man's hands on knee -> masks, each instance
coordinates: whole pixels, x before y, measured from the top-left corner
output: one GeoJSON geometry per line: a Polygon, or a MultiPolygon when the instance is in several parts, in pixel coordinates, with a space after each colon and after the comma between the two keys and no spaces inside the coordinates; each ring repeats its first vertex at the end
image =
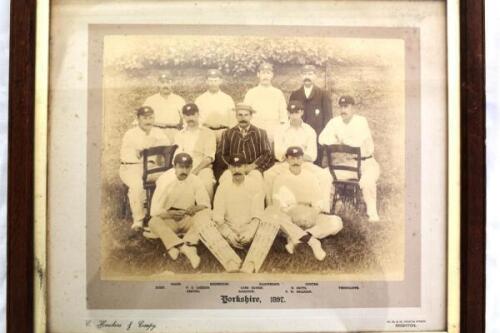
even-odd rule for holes
{"type": "Polygon", "coordinates": [[[190,215],[188,216],[193,216],[200,211],[208,207],[201,205],[192,205],[185,210],[185,214],[190,215]]]}
{"type": "Polygon", "coordinates": [[[160,214],[158,216],[163,219],[172,219],[175,221],[179,221],[184,218],[185,214],[186,216],[186,211],[181,209],[172,209],[172,208],[168,210],[165,210],[160,214]]]}
{"type": "Polygon", "coordinates": [[[223,225],[220,229],[220,231],[221,235],[227,240],[230,245],[236,248],[243,248],[243,247],[240,243],[240,236],[238,235],[228,227],[223,225]]]}

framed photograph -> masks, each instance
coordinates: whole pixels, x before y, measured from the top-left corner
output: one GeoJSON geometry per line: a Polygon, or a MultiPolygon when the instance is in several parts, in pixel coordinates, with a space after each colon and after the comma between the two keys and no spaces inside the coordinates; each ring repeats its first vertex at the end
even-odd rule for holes
{"type": "Polygon", "coordinates": [[[12,3],[12,24],[10,98],[8,332],[484,332],[484,62],[483,3],[470,0],[394,1],[60,1],[12,3]]]}

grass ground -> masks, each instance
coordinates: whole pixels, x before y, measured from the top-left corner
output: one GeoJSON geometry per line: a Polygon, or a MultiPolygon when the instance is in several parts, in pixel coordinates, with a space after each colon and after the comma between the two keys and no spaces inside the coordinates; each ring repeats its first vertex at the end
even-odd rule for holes
{"type": "MultiPolygon", "coordinates": [[[[380,82],[381,69],[364,67],[356,68],[336,68],[335,74],[348,79],[336,81],[334,96],[355,89],[360,96],[364,96],[359,113],[367,117],[374,137],[377,158],[382,171],[378,187],[378,207],[382,221],[377,224],[370,224],[356,211],[347,208],[341,215],[345,228],[339,233],[322,241],[327,257],[323,262],[317,262],[306,245],[299,246],[293,256],[286,253],[282,236],[277,238],[261,270],[265,273],[361,274],[365,276],[402,275],[404,268],[404,116],[401,101],[396,100],[390,84],[380,82]]],[[[102,187],[101,232],[101,262],[103,275],[128,277],[158,274],[167,271],[178,273],[195,273],[182,255],[175,263],[168,257],[160,241],[130,236],[131,221],[124,219],[120,213],[124,197],[123,186],[118,177],[119,158],[118,154],[121,138],[133,120],[133,111],[154,89],[151,85],[152,78],[146,74],[141,78],[126,77],[121,73],[105,73],[105,86],[110,87],[104,93],[104,131],[101,172],[103,181],[102,187]]],[[[178,92],[188,101],[203,91],[203,71],[191,71],[176,83],[178,92]]],[[[239,80],[228,82],[224,88],[237,101],[242,100],[244,91],[255,83],[253,76],[239,80]]],[[[201,264],[196,272],[222,272],[222,268],[204,246],[200,245],[198,251],[202,259],[201,264]]],[[[276,86],[281,87],[287,97],[291,89],[299,85],[296,72],[276,76],[274,81],[276,86]]]]}
{"type": "MultiPolygon", "coordinates": [[[[395,248],[402,248],[402,244],[397,244],[396,239],[390,235],[400,234],[403,228],[402,223],[384,222],[377,224],[371,224],[359,216],[356,211],[350,209],[342,215],[344,225],[344,229],[334,236],[328,237],[322,241],[323,247],[327,253],[326,259],[322,262],[317,261],[313,256],[309,246],[299,244],[294,255],[289,255],[285,250],[285,237],[277,237],[261,270],[262,273],[290,273],[295,274],[314,273],[357,274],[361,273],[375,276],[394,274],[398,265],[401,261],[402,252],[394,251],[395,248]]],[[[130,221],[123,219],[108,220],[102,224],[103,235],[109,237],[106,242],[108,246],[103,252],[108,253],[101,264],[113,275],[120,273],[127,276],[142,275],[152,275],[167,271],[178,273],[188,273],[201,272],[214,273],[223,271],[221,266],[202,244],[198,247],[198,253],[202,259],[200,267],[196,271],[192,269],[187,260],[182,256],[175,262],[168,257],[160,240],[152,240],[133,234],[130,230],[130,221]]],[[[238,251],[239,255],[243,258],[246,251],[238,251]]]]}

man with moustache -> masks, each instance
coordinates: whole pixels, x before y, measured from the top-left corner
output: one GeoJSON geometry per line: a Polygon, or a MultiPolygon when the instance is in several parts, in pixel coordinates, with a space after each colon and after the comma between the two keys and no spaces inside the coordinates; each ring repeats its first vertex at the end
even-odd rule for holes
{"type": "Polygon", "coordinates": [[[186,104],[183,98],[173,92],[173,87],[172,74],[169,72],[163,72],[158,79],[158,92],[155,94],[147,98],[143,104],[144,106],[148,106],[155,110],[155,127],[161,128],[173,143],[175,135],[182,126],[181,113],[182,107],[186,104]]]}
{"type": "Polygon", "coordinates": [[[295,246],[299,243],[307,243],[311,248],[316,259],[321,261],[326,257],[326,253],[322,248],[319,240],[329,236],[337,234],[343,227],[342,221],[338,216],[332,215],[328,215],[322,212],[325,200],[329,201],[329,198],[323,198],[316,178],[313,174],[302,167],[304,162],[303,158],[304,154],[302,147],[289,147],[286,152],[286,160],[289,168],[279,175],[276,179],[273,186],[273,205],[269,209],[279,210],[281,213],[280,221],[290,220],[297,226],[301,228],[299,232],[292,230],[287,231],[288,242],[285,247],[290,254],[293,254],[295,246]]]}
{"type": "Polygon", "coordinates": [[[132,230],[138,230],[142,228],[145,215],[144,203],[146,199],[146,193],[143,187],[143,159],[142,155],[144,150],[153,146],[166,145],[170,145],[171,143],[167,136],[160,129],[153,127],[155,119],[153,108],[145,106],[136,109],[137,125],[127,131],[123,138],[120,153],[120,157],[121,163],[119,171],[120,179],[128,186],[128,196],[133,219],[132,230]]]}
{"type": "MultiPolygon", "coordinates": [[[[355,114],[356,107],[353,97],[346,95],[339,98],[340,115],[330,120],[319,136],[319,143],[325,145],[338,144],[342,144],[354,147],[360,147],[361,151],[361,177],[359,183],[367,208],[368,218],[369,222],[378,222],[380,219],[377,210],[377,194],[376,183],[380,174],[380,170],[379,165],[374,157],[374,144],[366,117],[355,114]]],[[[338,179],[347,179],[352,178],[352,172],[339,170],[336,173],[338,179]]]]}
{"type": "Polygon", "coordinates": [[[211,199],[213,198],[213,194],[215,179],[212,168],[212,164],[214,160],[216,148],[216,139],[213,131],[205,127],[200,127],[199,122],[200,115],[197,104],[189,103],[183,106],[182,111],[184,124],[184,128],[176,134],[174,143],[178,146],[176,153],[187,153],[193,158],[193,166],[191,173],[198,176],[204,185],[211,199]]]}
{"type": "Polygon", "coordinates": [[[286,101],[282,91],[277,88],[272,86],[272,79],[274,75],[272,64],[265,62],[260,64],[257,74],[260,83],[255,87],[250,89],[246,94],[244,99],[244,103],[251,106],[253,110],[255,110],[254,122],[255,126],[266,130],[268,136],[270,141],[273,141],[274,132],[279,126],[287,121],[286,101]]]}
{"type": "MultiPolygon", "coordinates": [[[[328,93],[317,86],[314,83],[316,79],[316,69],[314,65],[308,64],[303,66],[302,73],[303,86],[291,93],[290,101],[301,101],[304,107],[304,113],[303,118],[304,122],[310,125],[315,130],[317,137],[319,135],[328,122],[332,117],[332,107],[331,100],[328,93]]],[[[317,147],[317,156],[314,161],[316,165],[321,166],[324,152],[322,147],[318,144],[317,147]]]]}
{"type": "MultiPolygon", "coordinates": [[[[284,232],[297,242],[306,234],[288,219],[280,218],[279,213],[273,210],[264,211],[264,192],[260,184],[256,179],[246,176],[246,167],[248,163],[243,155],[235,155],[230,158],[229,165],[229,171],[231,175],[231,180],[220,185],[215,196],[211,223],[205,224],[199,228],[202,241],[206,244],[208,248],[228,271],[234,271],[239,270],[246,273],[258,272],[262,265],[269,251],[280,228],[284,232]],[[222,252],[221,248],[226,241],[234,248],[243,249],[250,245],[248,252],[242,264],[240,258],[231,248],[226,246],[222,252]],[[222,235],[223,239],[218,239],[213,236],[214,233],[222,235]]],[[[318,240],[315,246],[320,245],[318,240]]],[[[310,244],[315,243],[311,240],[310,244]]]]}
{"type": "Polygon", "coordinates": [[[266,189],[266,199],[268,204],[272,204],[272,194],[273,182],[278,175],[289,169],[286,159],[286,152],[289,147],[296,146],[301,147],[304,153],[302,168],[314,174],[320,186],[322,197],[324,197],[326,206],[322,207],[327,211],[329,207],[329,201],[332,185],[333,178],[328,168],[322,168],[312,163],[316,160],[317,152],[317,138],[316,133],[312,127],[303,121],[304,107],[301,101],[291,101],[288,106],[289,120],[285,125],[282,125],[275,135],[274,148],[274,153],[275,157],[279,162],[264,173],[264,178],[266,189]]]}
{"type": "Polygon", "coordinates": [[[200,118],[199,120],[200,124],[209,128],[216,133],[217,141],[219,141],[223,131],[235,125],[233,110],[235,105],[233,99],[227,94],[220,89],[222,82],[222,73],[217,69],[209,69],[207,73],[207,82],[208,90],[194,100],[199,109],[200,118]]]}
{"type": "Polygon", "coordinates": [[[199,178],[191,173],[193,161],[190,155],[185,153],[178,153],[174,159],[174,168],[167,171],[157,180],[157,186],[152,198],[151,211],[151,218],[149,225],[151,233],[159,237],[164,245],[171,259],[176,260],[180,254],[185,255],[195,270],[199,266],[200,260],[195,247],[199,239],[197,226],[210,221],[210,199],[203,184],[199,178]],[[180,234],[185,234],[181,239],[180,234]]]}
{"type": "MultiPolygon", "coordinates": [[[[251,124],[252,118],[254,111],[252,107],[242,103],[238,103],[235,108],[236,119],[239,124],[234,127],[225,131],[222,136],[221,141],[221,155],[226,168],[229,167],[231,156],[242,155],[247,163],[244,167],[244,172],[251,177],[254,177],[260,181],[262,186],[262,173],[274,164],[274,158],[272,154],[270,145],[266,131],[251,124]]],[[[230,172],[226,170],[219,179],[219,183],[223,183],[231,178],[230,172]]]]}

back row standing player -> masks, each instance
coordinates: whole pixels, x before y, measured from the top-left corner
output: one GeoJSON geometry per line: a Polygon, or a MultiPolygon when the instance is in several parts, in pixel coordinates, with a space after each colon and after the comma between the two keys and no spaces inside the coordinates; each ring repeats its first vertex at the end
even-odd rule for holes
{"type": "MultiPolygon", "coordinates": [[[[251,106],[255,110],[255,114],[253,118],[253,124],[258,127],[263,129],[267,132],[270,142],[274,143],[274,137],[280,126],[286,124],[288,119],[286,100],[281,90],[272,86],[272,80],[274,76],[273,66],[271,64],[264,62],[259,67],[257,75],[259,79],[259,84],[247,92],[244,99],[244,103],[251,106]]],[[[300,88],[292,92],[289,101],[298,101],[302,102],[304,109],[303,121],[312,127],[318,136],[332,117],[332,105],[331,100],[327,92],[318,87],[315,83],[316,77],[316,69],[314,65],[307,64],[303,66],[301,73],[303,84],[300,88]]],[[[317,155],[313,163],[322,167],[323,149],[316,141],[317,147],[317,155]]]]}
{"type": "Polygon", "coordinates": [[[185,104],[185,100],[181,97],[173,92],[173,87],[172,74],[169,72],[163,72],[158,79],[158,91],[155,95],[150,96],[144,101],[143,106],[151,107],[154,111],[155,115],[155,121],[154,126],[163,130],[171,142],[173,142],[176,134],[182,127],[182,109],[185,104]]]}
{"type": "Polygon", "coordinates": [[[270,63],[264,62],[259,67],[257,75],[259,82],[257,86],[250,89],[246,94],[243,103],[250,106],[255,112],[253,119],[253,125],[266,131],[269,139],[272,145],[275,132],[279,127],[281,125],[286,123],[288,119],[287,108],[287,104],[282,91],[272,85],[272,79],[274,75],[273,67],[270,63]]]}
{"type": "Polygon", "coordinates": [[[206,81],[208,89],[202,94],[195,99],[195,104],[199,107],[201,125],[208,127],[216,133],[217,141],[219,141],[223,131],[235,125],[236,123],[233,110],[234,110],[235,104],[231,96],[222,91],[220,87],[223,81],[222,78],[222,73],[217,69],[209,69],[207,73],[207,81],[206,81]]]}
{"type": "MultiPolygon", "coordinates": [[[[278,128],[287,122],[288,118],[286,101],[282,91],[271,84],[274,74],[272,63],[262,62],[257,73],[259,84],[248,91],[244,98],[244,104],[250,105],[255,112],[252,123],[259,128],[265,129],[272,145],[274,139],[274,135],[278,128]]],[[[233,111],[235,104],[232,98],[221,90],[222,74],[218,69],[209,69],[207,73],[207,91],[195,99],[195,103],[198,107],[200,112],[200,123],[216,132],[217,143],[219,142],[223,131],[227,128],[230,128],[236,124],[233,111]]],[[[143,104],[155,110],[155,127],[161,128],[173,143],[176,134],[182,127],[182,108],[185,104],[184,99],[173,92],[172,73],[164,72],[159,76],[157,93],[147,98],[143,104]]],[[[332,117],[331,101],[326,92],[314,84],[317,69],[312,65],[305,65],[302,69],[303,86],[291,93],[290,101],[301,101],[304,106],[304,113],[303,120],[313,128],[318,136],[332,117]]],[[[323,154],[322,148],[318,143],[317,148],[317,157],[314,163],[321,166],[323,154]]]]}
{"type": "MultiPolygon", "coordinates": [[[[290,101],[301,101],[304,108],[303,121],[314,129],[316,133],[317,138],[321,132],[332,117],[332,104],[328,93],[315,85],[316,75],[316,69],[314,65],[309,64],[302,67],[302,72],[303,86],[291,93],[290,101]]],[[[322,166],[323,152],[323,148],[317,141],[317,153],[314,162],[317,166],[322,166]]]]}

